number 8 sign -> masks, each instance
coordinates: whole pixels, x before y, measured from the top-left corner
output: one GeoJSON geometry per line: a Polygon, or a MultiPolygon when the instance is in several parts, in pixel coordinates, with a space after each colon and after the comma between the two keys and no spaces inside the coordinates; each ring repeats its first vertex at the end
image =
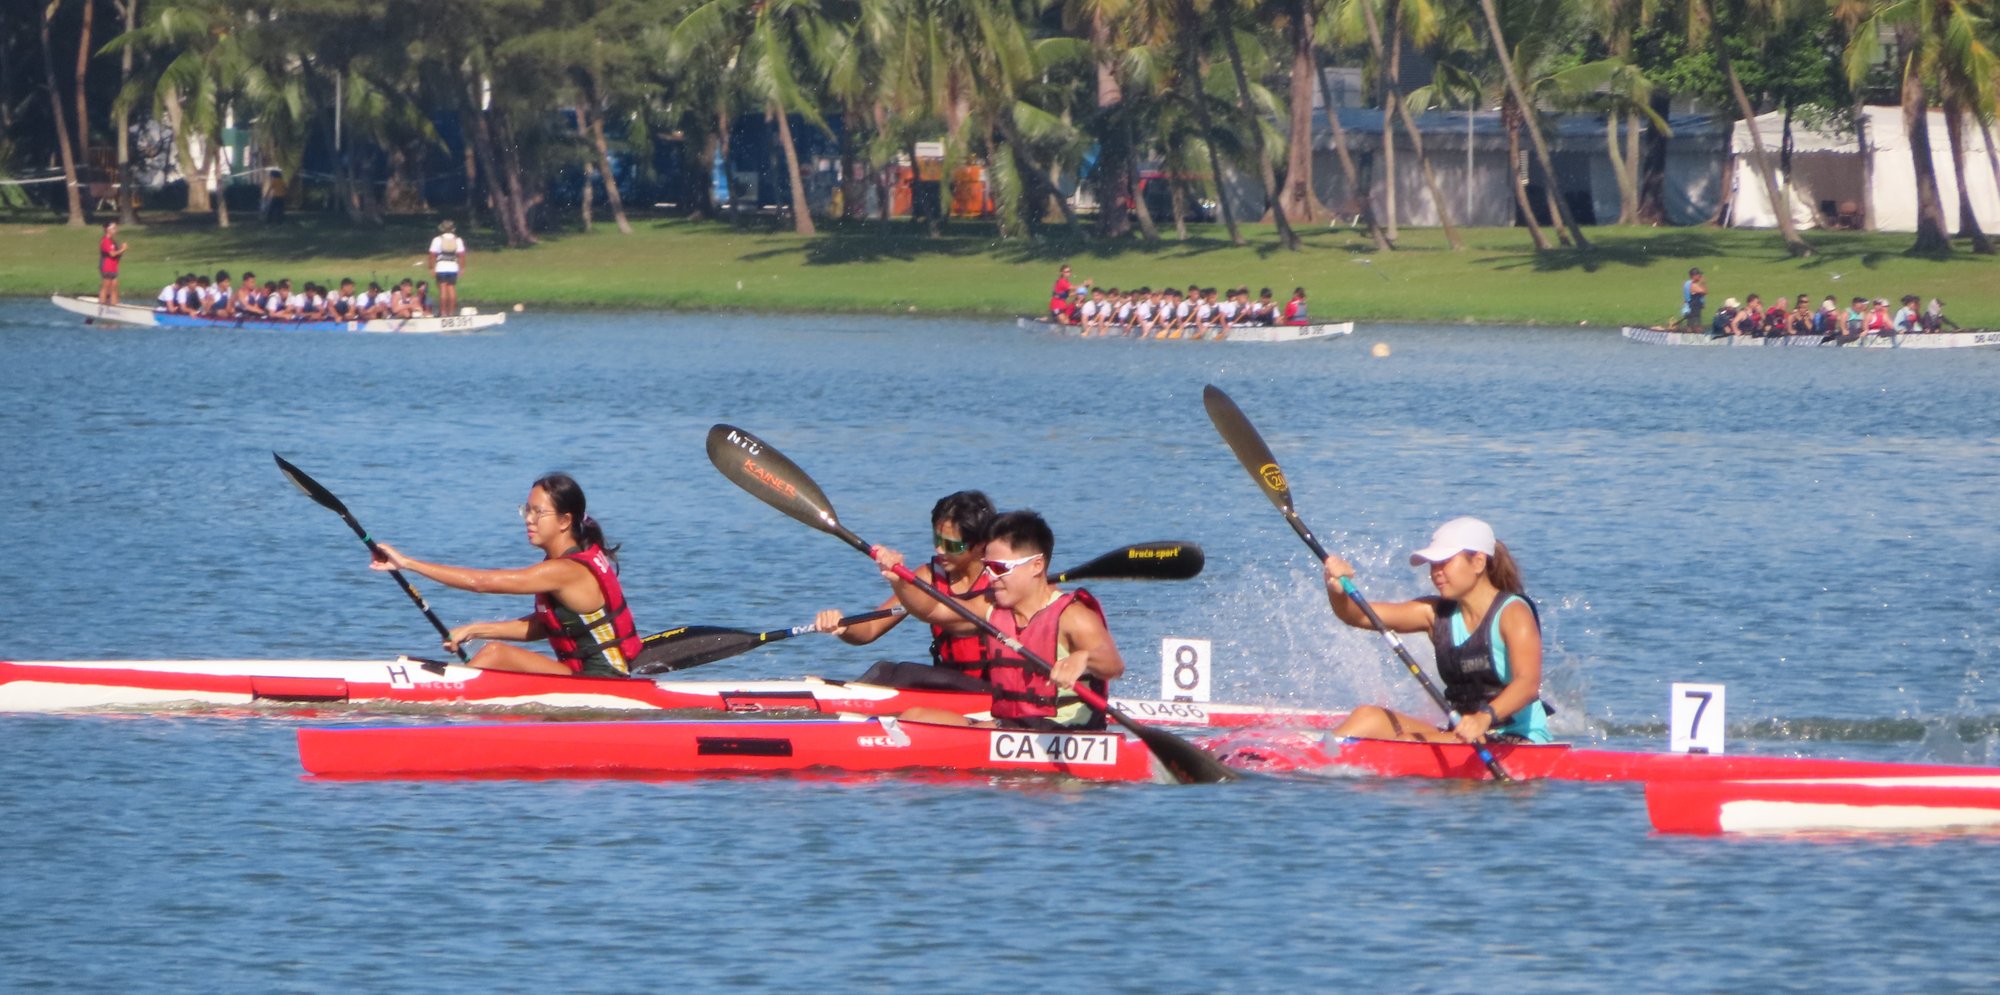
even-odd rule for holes
{"type": "Polygon", "coordinates": [[[1211,690],[1210,672],[1211,644],[1210,640],[1169,637],[1162,640],[1161,698],[1174,701],[1209,702],[1211,690]]]}
{"type": "Polygon", "coordinates": [[[1670,751],[1718,754],[1724,753],[1725,721],[1725,694],[1723,685],[1708,684],[1674,683],[1671,690],[1670,751]]]}

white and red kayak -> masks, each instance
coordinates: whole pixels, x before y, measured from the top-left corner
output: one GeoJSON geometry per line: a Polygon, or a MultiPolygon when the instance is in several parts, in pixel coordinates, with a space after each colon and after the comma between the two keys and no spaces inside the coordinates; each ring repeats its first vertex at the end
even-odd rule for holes
{"type": "MultiPolygon", "coordinates": [[[[1639,781],[1651,784],[1686,781],[1710,782],[1755,779],[1816,779],[1939,776],[2000,776],[2000,769],[1806,757],[1635,752],[1575,747],[1568,744],[1493,744],[1490,749],[1497,762],[1514,780],[1639,781]]],[[[1233,768],[1274,773],[1302,773],[1344,771],[1381,776],[1490,780],[1492,775],[1471,746],[1334,737],[1322,732],[1296,730],[1288,731],[1240,731],[1216,737],[1203,744],[1233,768]]]]}
{"type": "MultiPolygon", "coordinates": [[[[160,709],[193,706],[311,706],[340,703],[378,703],[458,709],[473,706],[557,709],[778,711],[894,715],[919,705],[972,715],[986,712],[991,697],[971,692],[914,690],[817,678],[755,681],[685,681],[512,673],[449,665],[434,673],[418,660],[400,658],[391,661],[303,660],[0,661],[0,712],[160,709]]],[[[1271,726],[1330,729],[1344,714],[1336,711],[1290,707],[1114,698],[1113,702],[1141,721],[1188,727],[1223,728],[1271,726]]]]}
{"type": "Polygon", "coordinates": [[[1140,740],[1114,732],[1041,732],[940,725],[883,717],[852,720],[761,720],[564,722],[350,728],[306,727],[298,731],[300,760],[309,775],[345,779],[502,778],[525,779],[588,777],[641,778],[785,772],[920,772],[950,775],[1052,775],[1094,781],[1173,783],[1173,779],[1140,740]]]}
{"type": "Polygon", "coordinates": [[[1663,833],[1694,834],[1881,831],[1914,832],[2000,827],[2000,771],[1981,775],[1955,775],[1816,778],[1801,779],[1652,782],[1646,786],[1647,809],[1654,829],[1663,833]]]}

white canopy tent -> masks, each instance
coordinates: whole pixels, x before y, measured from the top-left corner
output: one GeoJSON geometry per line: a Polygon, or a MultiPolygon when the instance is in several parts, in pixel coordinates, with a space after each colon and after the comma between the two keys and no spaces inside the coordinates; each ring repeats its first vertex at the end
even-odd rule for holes
{"type": "MultiPolygon", "coordinates": [[[[1900,107],[1865,107],[1862,136],[1843,131],[1818,131],[1793,122],[1790,176],[1777,177],[1782,189],[1789,179],[1791,216],[1799,228],[1812,228],[1845,219],[1856,223],[1871,192],[1875,230],[1915,232],[1917,215],[1915,173],[1900,107]]],[[[1734,228],[1776,228],[1776,216],[1755,169],[1748,122],[1737,121],[1732,132],[1730,174],[1735,189],[1729,224],[1734,228]]],[[[1966,176],[1975,216],[1984,230],[1992,233],[2000,223],[2000,190],[1982,129],[1969,120],[1965,132],[1966,176]]],[[[1944,114],[1932,109],[1928,122],[1936,176],[1947,229],[1957,229],[1958,196],[1944,114]]],[[[1755,122],[1773,169],[1777,169],[1784,127],[1784,114],[1777,112],[1759,116],[1755,122]]]]}

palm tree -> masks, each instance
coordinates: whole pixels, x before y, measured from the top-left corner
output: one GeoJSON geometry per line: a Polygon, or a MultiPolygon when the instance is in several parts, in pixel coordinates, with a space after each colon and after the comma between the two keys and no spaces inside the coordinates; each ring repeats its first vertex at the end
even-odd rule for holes
{"type": "Polygon", "coordinates": [[[1911,251],[1922,254],[1945,254],[1952,251],[1937,183],[1928,125],[1927,54],[1927,42],[1935,39],[1937,4],[1920,0],[1883,0],[1864,10],[1842,9],[1850,23],[1850,39],[1844,55],[1850,84],[1858,84],[1882,57],[1880,38],[1885,31],[1892,33],[1896,44],[1902,111],[1915,174],[1918,212],[1916,240],[1911,251]]]}
{"type": "MultiPolygon", "coordinates": [[[[1545,175],[1553,185],[1557,176],[1548,148],[1536,119],[1535,108],[1526,97],[1503,31],[1495,0],[1480,0],[1492,44],[1500,62],[1508,92],[1515,103],[1545,175]]],[[[1554,203],[1561,223],[1578,249],[1587,250],[1591,247],[1562,198],[1554,197],[1554,203]]]]}
{"type": "MultiPolygon", "coordinates": [[[[1314,87],[1319,80],[1314,20],[1314,0],[1287,0],[1283,12],[1286,28],[1285,37],[1291,48],[1292,62],[1289,81],[1288,103],[1290,111],[1287,165],[1283,187],[1277,200],[1289,214],[1308,224],[1330,218],[1330,213],[1317,197],[1313,181],[1313,127],[1312,110],[1314,87]]],[[[1334,109],[1328,104],[1327,113],[1332,117],[1334,109]]]]}
{"type": "Polygon", "coordinates": [[[1251,89],[1232,17],[1236,10],[1235,0],[1216,0],[1215,12],[1219,28],[1224,40],[1236,85],[1242,127],[1252,138],[1251,146],[1259,166],[1262,181],[1282,246],[1295,252],[1301,247],[1298,237],[1289,224],[1266,147],[1262,118],[1253,106],[1251,89]]]}
{"type": "MultiPolygon", "coordinates": [[[[40,38],[53,119],[56,126],[60,158],[63,167],[68,204],[67,225],[78,228],[86,223],[79,184],[76,158],[73,152],[58,87],[53,53],[50,38],[51,26],[62,0],[48,0],[40,21],[40,38]]],[[[85,141],[86,137],[79,134],[78,141],[85,141]]]]}
{"type": "Polygon", "coordinates": [[[1756,121],[1757,113],[1736,71],[1731,42],[1747,41],[1753,44],[1782,36],[1781,28],[1789,12],[1781,0],[1721,0],[1729,17],[1726,25],[1717,23],[1717,0],[1691,0],[1690,43],[1705,35],[1712,43],[1712,48],[1751,140],[1753,168],[1760,178],[1789,253],[1795,257],[1810,257],[1815,251],[1798,233],[1791,211],[1791,199],[1781,190],[1756,121]]]}

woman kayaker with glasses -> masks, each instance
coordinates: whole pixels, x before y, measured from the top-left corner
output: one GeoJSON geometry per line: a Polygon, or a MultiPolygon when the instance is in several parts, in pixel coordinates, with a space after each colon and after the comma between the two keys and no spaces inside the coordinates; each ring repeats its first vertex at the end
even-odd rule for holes
{"type": "Polygon", "coordinates": [[[536,673],[626,676],[642,644],[616,573],[616,546],[606,547],[602,528],[587,513],[583,491],[569,475],[554,473],[536,480],[520,510],[529,543],[544,552],[543,561],[520,569],[479,569],[430,563],[406,556],[386,543],[378,544],[380,555],[371,565],[375,570],[408,570],[457,589],[489,594],[533,595],[535,610],[521,618],[474,623],[452,629],[444,648],[455,652],[468,640],[490,640],[471,657],[470,666],[484,669],[536,673]],[[510,644],[545,640],[549,641],[553,657],[510,644]]]}
{"type": "MultiPolygon", "coordinates": [[[[1020,510],[997,516],[988,531],[983,566],[990,583],[982,598],[960,600],[1003,633],[1055,667],[1049,674],[995,640],[985,640],[987,678],[993,689],[992,721],[975,723],[956,713],[925,707],[910,709],[902,717],[920,721],[1056,731],[1105,728],[1106,716],[1059,692],[1083,680],[1108,697],[1108,682],[1121,676],[1125,667],[1097,601],[1081,588],[1064,593],[1049,581],[1049,564],[1055,540],[1047,523],[1034,511],[1020,510]]],[[[909,614],[954,636],[975,636],[981,629],[894,575],[893,568],[903,563],[902,554],[878,546],[875,558],[909,614]]]]}
{"type": "MultiPolygon", "coordinates": [[[[1427,546],[1410,554],[1411,566],[1426,565],[1438,595],[1394,603],[1371,602],[1382,623],[1395,632],[1429,634],[1444,692],[1455,713],[1452,726],[1440,728],[1428,720],[1374,705],[1358,707],[1331,733],[1336,736],[1440,742],[1494,740],[1549,743],[1548,708],[1541,702],[1542,642],[1538,613],[1525,595],[1514,559],[1486,522],[1461,516],[1438,527],[1427,546]]],[[[1335,554],[1323,562],[1331,608],[1341,620],[1356,628],[1374,628],[1365,613],[1344,591],[1340,580],[1356,575],[1352,565],[1335,554]]]]}
{"type": "MultiPolygon", "coordinates": [[[[935,556],[914,571],[920,579],[966,597],[985,590],[989,581],[980,562],[985,553],[986,532],[997,512],[991,499],[979,490],[964,490],[947,495],[935,503],[930,516],[935,556]]],[[[978,635],[951,635],[932,625],[931,666],[882,661],[861,677],[861,682],[895,687],[948,690],[987,690],[984,639],[978,635]]],[[[887,634],[905,617],[900,615],[844,627],[837,626],[841,611],[831,608],[815,617],[818,630],[832,633],[850,645],[867,645],[887,634]]],[[[896,608],[901,602],[893,594],[879,608],[896,608]]]]}

